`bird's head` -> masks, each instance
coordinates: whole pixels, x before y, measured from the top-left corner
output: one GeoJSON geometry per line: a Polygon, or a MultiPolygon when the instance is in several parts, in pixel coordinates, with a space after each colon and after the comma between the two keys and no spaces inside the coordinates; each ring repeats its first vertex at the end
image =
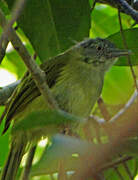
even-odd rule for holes
{"type": "Polygon", "coordinates": [[[123,56],[129,55],[131,52],[129,50],[125,50],[116,48],[114,44],[107,40],[105,39],[98,38],[94,39],[88,39],[83,41],[76,45],[76,49],[79,48],[80,50],[81,56],[83,57],[83,61],[86,63],[91,64],[95,67],[105,69],[103,70],[108,70],[110,66],[111,66],[115,63],[118,58],[118,57],[123,56]]]}

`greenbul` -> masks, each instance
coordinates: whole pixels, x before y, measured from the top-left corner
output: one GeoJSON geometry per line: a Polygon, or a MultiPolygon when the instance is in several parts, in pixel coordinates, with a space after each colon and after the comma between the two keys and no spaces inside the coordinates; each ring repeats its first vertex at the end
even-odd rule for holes
{"type": "MultiPolygon", "coordinates": [[[[65,52],[45,62],[41,65],[41,69],[46,73],[46,81],[52,93],[60,108],[65,111],[74,115],[81,117],[87,117],[90,113],[95,103],[99,97],[101,93],[103,85],[104,77],[107,70],[116,62],[117,58],[121,56],[128,55],[129,51],[116,48],[114,44],[113,44],[107,40],[99,38],[94,39],[88,39],[81,42],[77,44],[65,52]]],[[[36,85],[28,71],[23,78],[20,84],[15,91],[14,95],[11,99],[7,106],[4,114],[6,119],[4,133],[7,130],[12,120],[13,122],[13,127],[23,117],[29,114],[30,112],[38,110],[44,110],[47,108],[42,96],[39,90],[36,85]]],[[[4,167],[1,180],[14,180],[23,155],[28,141],[25,134],[24,135],[16,137],[16,135],[12,135],[11,149],[5,167],[4,167]]]]}

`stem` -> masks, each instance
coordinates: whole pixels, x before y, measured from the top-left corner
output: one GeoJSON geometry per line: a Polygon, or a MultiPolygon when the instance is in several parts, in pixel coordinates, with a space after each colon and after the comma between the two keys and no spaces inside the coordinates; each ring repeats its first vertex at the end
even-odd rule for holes
{"type": "MultiPolygon", "coordinates": [[[[124,33],[123,32],[123,28],[121,19],[120,10],[118,10],[118,16],[120,28],[120,31],[122,38],[125,50],[126,49],[128,49],[127,43],[125,37],[124,33]]],[[[135,86],[137,90],[138,93],[138,87],[136,79],[136,76],[133,68],[132,65],[130,56],[128,55],[127,57],[130,68],[134,81],[135,86]]]]}
{"type": "Polygon", "coordinates": [[[36,145],[32,147],[29,152],[25,166],[21,179],[22,180],[29,180],[29,176],[32,164],[33,159],[34,157],[35,151],[37,146],[36,145]]]}
{"type": "Polygon", "coordinates": [[[121,7],[125,13],[129,15],[138,23],[138,11],[134,10],[127,2],[128,1],[122,0],[115,0],[116,3],[120,6],[121,6],[121,7]]]}
{"type": "Polygon", "coordinates": [[[0,62],[0,64],[2,60],[5,55],[5,52],[9,41],[7,37],[9,37],[6,35],[10,32],[7,31],[10,31],[10,27],[12,27],[15,22],[19,17],[23,9],[25,4],[25,0],[18,0],[20,1],[16,1],[16,2],[13,9],[11,15],[12,13],[12,17],[11,20],[7,23],[5,23],[5,20],[1,20],[0,21],[2,21],[3,27],[3,32],[0,39],[0,62]]]}

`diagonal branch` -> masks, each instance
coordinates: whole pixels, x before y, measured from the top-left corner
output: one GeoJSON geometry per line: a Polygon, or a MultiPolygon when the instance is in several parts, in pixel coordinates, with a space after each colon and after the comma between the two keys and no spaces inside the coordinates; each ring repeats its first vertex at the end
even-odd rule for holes
{"type": "MultiPolygon", "coordinates": [[[[28,67],[29,71],[31,74],[36,84],[40,91],[43,96],[46,103],[50,108],[54,108],[58,109],[57,103],[55,101],[52,95],[46,82],[46,76],[45,74],[35,62],[31,57],[26,48],[23,44],[19,37],[18,37],[16,33],[12,28],[12,27],[8,25],[5,17],[2,11],[0,9],[0,20],[1,18],[3,23],[0,24],[3,28],[7,25],[8,28],[9,27],[7,31],[7,35],[13,46],[19,54],[27,67],[28,67]]],[[[10,22],[9,23],[10,25],[10,22]]]]}
{"type": "Polygon", "coordinates": [[[106,121],[110,120],[111,117],[109,112],[108,111],[106,106],[102,98],[100,97],[97,102],[100,110],[103,116],[106,121]]]}
{"type": "Polygon", "coordinates": [[[129,15],[138,23],[138,11],[134,10],[127,2],[128,1],[122,0],[114,0],[120,7],[121,5],[121,8],[125,13],[129,15]]]}
{"type": "Polygon", "coordinates": [[[5,38],[2,43],[2,45],[0,42],[0,65],[6,53],[6,49],[8,45],[9,41],[7,38],[5,38]]]}
{"type": "Polygon", "coordinates": [[[20,15],[24,7],[25,3],[26,0],[20,0],[16,2],[12,11],[12,15],[11,13],[12,17],[11,19],[6,25],[5,23],[2,18],[1,21],[2,25],[3,23],[3,34],[1,35],[0,42],[0,50],[2,54],[0,56],[0,63],[5,55],[5,53],[9,40],[8,42],[8,38],[7,36],[8,32],[12,26],[18,18],[20,15]]]}
{"type": "Polygon", "coordinates": [[[110,163],[106,165],[101,168],[101,171],[104,171],[110,168],[114,168],[119,166],[121,164],[128,161],[133,159],[133,157],[129,156],[125,157],[124,159],[124,157],[114,162],[110,163]]]}
{"type": "Polygon", "coordinates": [[[121,110],[120,108],[120,110],[116,115],[111,118],[109,122],[111,123],[116,121],[121,115],[125,113],[127,109],[131,106],[138,97],[138,93],[136,90],[134,93],[125,105],[121,110]]]}
{"type": "Polygon", "coordinates": [[[36,149],[37,146],[35,146],[37,145],[33,146],[30,150],[28,155],[27,158],[24,170],[22,175],[21,180],[29,180],[29,172],[30,172],[33,159],[36,149]]]}

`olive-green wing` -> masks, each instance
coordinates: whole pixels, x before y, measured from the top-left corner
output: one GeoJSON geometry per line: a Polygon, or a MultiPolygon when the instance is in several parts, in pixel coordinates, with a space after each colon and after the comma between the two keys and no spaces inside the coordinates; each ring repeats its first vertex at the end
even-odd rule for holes
{"type": "MultiPolygon", "coordinates": [[[[13,94],[13,95],[10,100],[5,109],[4,115],[3,115],[1,120],[6,116],[5,128],[4,129],[3,133],[6,132],[6,131],[10,125],[10,123],[13,117],[20,112],[34,99],[39,96],[40,96],[40,92],[32,78],[29,72],[27,72],[13,94]]],[[[46,73],[46,80],[50,88],[54,85],[63,67],[67,64],[67,59],[69,58],[65,59],[64,54],[62,54],[46,62],[40,66],[42,70],[46,73]]]]}

